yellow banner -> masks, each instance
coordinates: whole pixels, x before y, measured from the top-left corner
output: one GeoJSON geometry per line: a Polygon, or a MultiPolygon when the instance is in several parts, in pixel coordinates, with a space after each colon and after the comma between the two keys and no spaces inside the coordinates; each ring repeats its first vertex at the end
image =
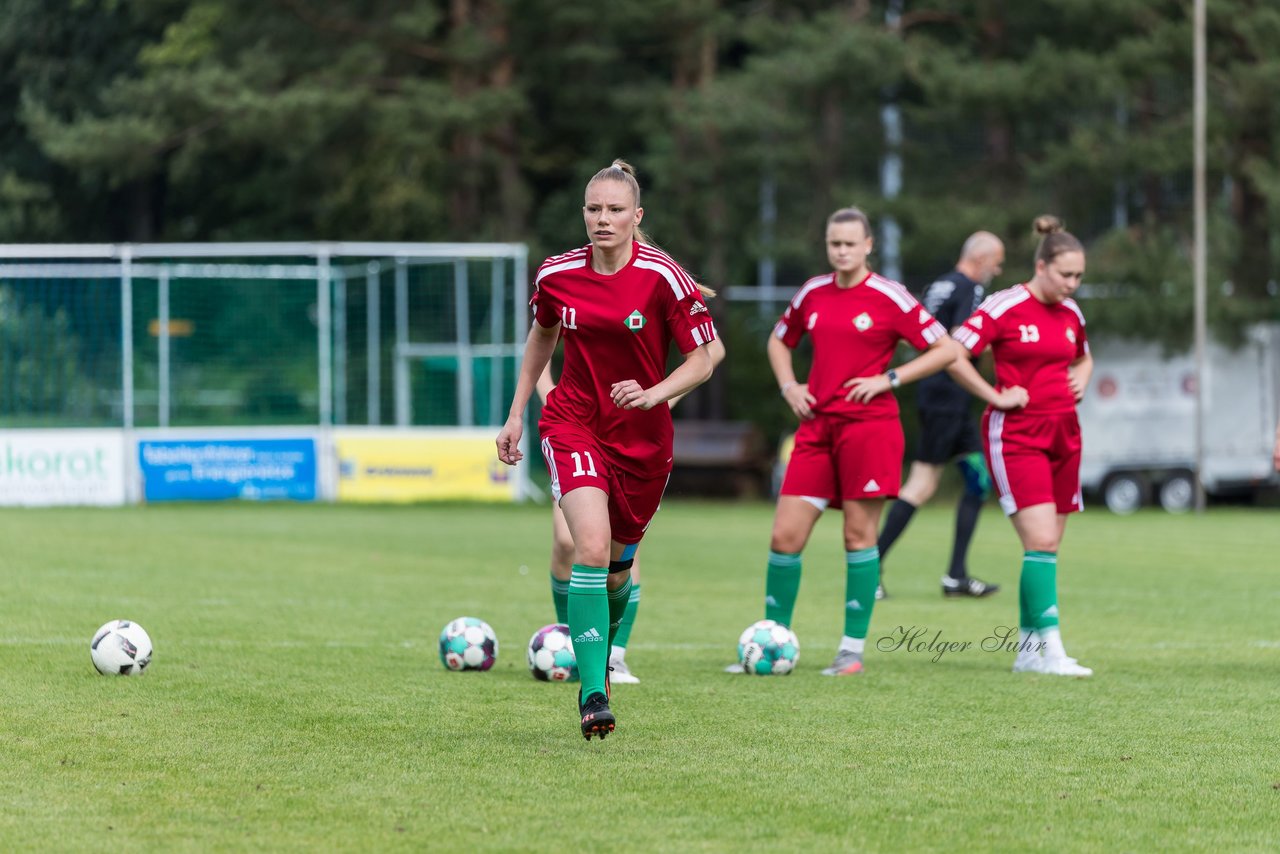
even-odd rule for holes
{"type": "Polygon", "coordinates": [[[488,435],[474,436],[344,436],[340,434],[334,437],[338,466],[337,497],[339,501],[362,502],[409,502],[446,499],[509,501],[514,499],[513,470],[497,460],[493,437],[488,435]]]}

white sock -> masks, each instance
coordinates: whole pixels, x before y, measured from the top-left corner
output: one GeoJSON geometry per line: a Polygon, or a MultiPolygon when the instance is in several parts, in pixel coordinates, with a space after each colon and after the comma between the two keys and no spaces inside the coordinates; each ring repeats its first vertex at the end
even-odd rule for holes
{"type": "Polygon", "coordinates": [[[624,660],[625,656],[626,648],[616,645],[611,645],[610,652],[610,659],[620,661],[624,660]]]}
{"type": "Polygon", "coordinates": [[[1044,629],[1039,630],[1040,637],[1045,644],[1044,655],[1049,658],[1066,658],[1067,656],[1058,627],[1049,627],[1044,629]]]}
{"type": "Polygon", "coordinates": [[[839,648],[840,651],[849,651],[861,654],[864,652],[865,644],[865,638],[855,638],[848,636],[842,636],[839,648]]]}

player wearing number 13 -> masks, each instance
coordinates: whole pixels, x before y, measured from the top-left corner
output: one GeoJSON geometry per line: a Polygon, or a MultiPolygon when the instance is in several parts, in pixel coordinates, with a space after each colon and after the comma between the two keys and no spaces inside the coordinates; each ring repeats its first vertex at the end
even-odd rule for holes
{"type": "Polygon", "coordinates": [[[989,296],[953,335],[974,357],[990,346],[994,359],[996,386],[991,386],[966,359],[959,359],[948,369],[957,382],[989,404],[982,421],[984,445],[1002,509],[1010,517],[1024,550],[1020,582],[1020,643],[1013,671],[1087,677],[1093,672],[1066,655],[1060,634],[1056,579],[1058,550],[1069,514],[1082,510],[1079,474],[1081,435],[1076,409],[1090,380],[1093,364],[1086,341],[1084,315],[1071,297],[1079,287],[1085,268],[1085,253],[1079,240],[1065,231],[1055,216],[1038,217],[1034,228],[1042,236],[1035,258],[1035,276],[1028,282],[989,296]]]}
{"type": "Polygon", "coordinates": [[[706,381],[714,367],[708,344],[717,334],[697,284],[674,260],[642,239],[639,185],[629,164],[618,161],[593,176],[586,188],[583,213],[590,244],[546,260],[537,271],[532,304],[534,315],[509,416],[496,441],[499,460],[514,466],[519,460],[524,411],[561,334],[564,339],[564,359],[559,383],[550,391],[539,423],[543,455],[551,476],[553,496],[563,512],[574,544],[574,560],[568,594],[568,615],[582,686],[579,701],[582,734],[588,739],[613,731],[616,722],[608,703],[607,657],[630,596],[629,571],[636,549],[656,511],[672,467],[673,426],[668,401],[706,381]],[[685,359],[667,376],[667,355],[673,342],[685,359]]]}

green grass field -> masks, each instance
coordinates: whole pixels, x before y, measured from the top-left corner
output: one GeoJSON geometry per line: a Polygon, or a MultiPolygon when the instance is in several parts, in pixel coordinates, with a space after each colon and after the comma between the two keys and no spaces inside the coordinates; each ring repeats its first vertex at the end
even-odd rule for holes
{"type": "Polygon", "coordinates": [[[642,548],[644,594],[628,660],[643,683],[614,690],[619,730],[605,741],[586,743],[578,732],[572,685],[537,683],[526,672],[523,648],[534,628],[554,620],[546,577],[550,517],[546,507],[190,506],[0,512],[0,775],[0,850],[278,851],[651,850],[1274,850],[1280,835],[1280,619],[1280,518],[1275,510],[1216,509],[1203,518],[1146,513],[1122,519],[1096,510],[1072,519],[1061,560],[1060,595],[1067,648],[1097,673],[1089,680],[1009,673],[1012,655],[977,648],[999,626],[1016,625],[1019,551],[1010,525],[993,510],[984,515],[973,550],[971,570],[1006,590],[982,601],[943,600],[936,585],[949,546],[951,507],[924,509],[888,561],[891,598],[876,607],[870,645],[903,625],[974,647],[950,653],[871,651],[864,677],[822,678],[840,633],[844,575],[837,517],[828,513],[808,551],[796,623],[803,651],[796,674],[764,679],[723,674],[741,629],[760,616],[771,506],[668,502],[642,548]],[[87,641],[100,623],[119,616],[139,621],[156,641],[155,660],[142,678],[102,678],[91,667],[87,641]],[[489,674],[445,672],[435,650],[440,627],[461,614],[486,618],[502,641],[499,662],[489,674]]]}

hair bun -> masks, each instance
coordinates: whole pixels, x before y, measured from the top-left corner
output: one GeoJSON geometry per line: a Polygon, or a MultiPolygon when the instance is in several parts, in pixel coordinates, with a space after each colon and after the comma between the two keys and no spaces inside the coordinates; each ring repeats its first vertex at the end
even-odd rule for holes
{"type": "Polygon", "coordinates": [[[610,168],[615,168],[620,170],[634,178],[636,177],[636,172],[634,167],[626,161],[620,158],[613,160],[610,168]]]}
{"type": "Polygon", "coordinates": [[[1047,235],[1064,231],[1064,226],[1060,219],[1055,216],[1046,214],[1039,216],[1034,220],[1033,229],[1037,234],[1043,235],[1047,235]]]}

